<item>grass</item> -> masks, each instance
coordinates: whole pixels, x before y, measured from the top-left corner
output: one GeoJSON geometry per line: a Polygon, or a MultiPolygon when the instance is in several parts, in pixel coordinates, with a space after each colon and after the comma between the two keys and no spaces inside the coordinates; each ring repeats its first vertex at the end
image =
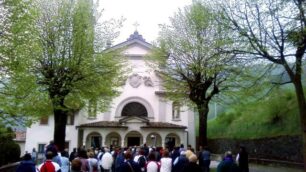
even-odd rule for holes
{"type": "Polygon", "coordinates": [[[280,90],[273,93],[268,97],[259,101],[256,101],[234,105],[223,113],[218,115],[218,117],[212,120],[208,121],[208,138],[226,138],[249,139],[257,138],[270,137],[284,135],[298,135],[300,132],[298,110],[296,99],[294,92],[286,90],[280,90]]]}
{"type": "Polygon", "coordinates": [[[218,170],[215,168],[210,168],[210,172],[216,172],[218,170]]]}

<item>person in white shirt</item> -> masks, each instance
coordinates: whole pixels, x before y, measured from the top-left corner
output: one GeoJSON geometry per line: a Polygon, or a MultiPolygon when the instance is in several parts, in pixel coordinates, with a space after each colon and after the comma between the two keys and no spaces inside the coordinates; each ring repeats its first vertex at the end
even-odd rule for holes
{"type": "Polygon", "coordinates": [[[169,156],[169,152],[168,150],[164,150],[163,155],[163,156],[160,161],[160,166],[161,164],[160,171],[161,172],[171,172],[172,166],[172,160],[169,156]]]}
{"type": "Polygon", "coordinates": [[[156,161],[155,155],[154,152],[151,152],[148,157],[148,162],[146,167],[147,171],[148,172],[158,172],[159,166],[159,165],[156,161]]]}
{"type": "Polygon", "coordinates": [[[102,157],[101,162],[101,166],[103,167],[104,171],[105,172],[109,172],[111,169],[113,162],[113,158],[111,154],[112,153],[110,153],[108,148],[103,149],[105,150],[105,152],[102,157]]]}
{"type": "Polygon", "coordinates": [[[61,164],[62,164],[61,168],[61,172],[69,172],[70,166],[70,164],[68,156],[69,156],[67,151],[63,151],[61,154],[61,158],[60,156],[61,160],[61,164]]]}

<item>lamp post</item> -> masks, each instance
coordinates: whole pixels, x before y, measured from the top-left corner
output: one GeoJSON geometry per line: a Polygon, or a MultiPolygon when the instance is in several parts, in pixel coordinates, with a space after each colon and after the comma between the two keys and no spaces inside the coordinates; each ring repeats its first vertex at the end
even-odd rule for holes
{"type": "Polygon", "coordinates": [[[151,137],[152,145],[152,147],[155,147],[156,141],[156,136],[152,134],[150,137],[151,137]]]}

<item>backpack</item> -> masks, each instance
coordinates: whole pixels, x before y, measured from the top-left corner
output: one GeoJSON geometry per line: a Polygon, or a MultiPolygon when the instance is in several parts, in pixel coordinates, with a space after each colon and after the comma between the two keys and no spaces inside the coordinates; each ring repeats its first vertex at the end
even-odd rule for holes
{"type": "Polygon", "coordinates": [[[144,156],[140,156],[138,160],[138,163],[140,167],[145,167],[145,166],[147,162],[145,157],[144,156]]]}
{"type": "Polygon", "coordinates": [[[139,157],[138,162],[139,166],[141,167],[141,171],[144,172],[146,168],[146,163],[147,163],[146,159],[143,155],[139,157]]]}

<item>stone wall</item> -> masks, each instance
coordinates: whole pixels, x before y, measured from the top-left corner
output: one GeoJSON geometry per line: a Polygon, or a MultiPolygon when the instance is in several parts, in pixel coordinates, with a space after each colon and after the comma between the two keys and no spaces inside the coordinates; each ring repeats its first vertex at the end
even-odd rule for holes
{"type": "Polygon", "coordinates": [[[231,150],[234,154],[238,153],[240,145],[244,145],[249,153],[249,157],[252,158],[270,159],[277,160],[296,162],[303,162],[302,149],[302,140],[300,136],[278,136],[280,137],[266,138],[245,140],[231,139],[208,139],[208,145],[213,153],[222,154],[226,151],[231,150]]]}

